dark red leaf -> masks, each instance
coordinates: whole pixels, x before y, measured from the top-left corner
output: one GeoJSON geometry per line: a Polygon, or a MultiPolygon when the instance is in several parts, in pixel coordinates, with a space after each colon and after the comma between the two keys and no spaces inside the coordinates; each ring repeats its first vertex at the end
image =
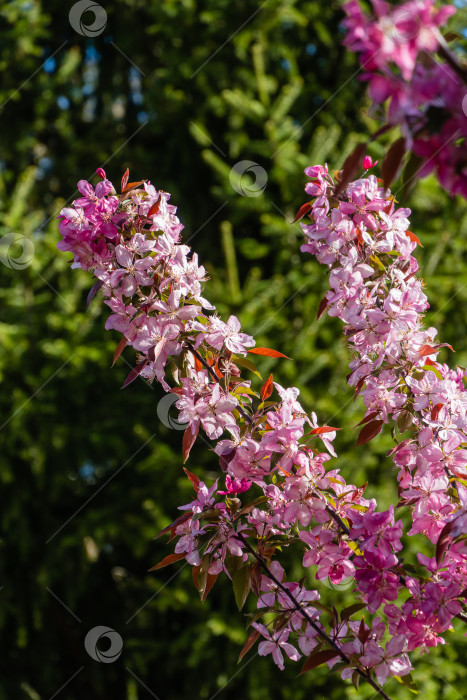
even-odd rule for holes
{"type": "Polygon", "coordinates": [[[436,560],[438,567],[439,567],[451,539],[450,534],[454,524],[454,521],[450,521],[445,525],[441,531],[436,547],[436,560]]]}
{"type": "Polygon", "coordinates": [[[146,182],[146,180],[142,180],[142,181],[128,183],[122,190],[122,194],[126,194],[130,191],[137,188],[138,187],[145,182],[146,182]]]}
{"type": "Polygon", "coordinates": [[[362,377],[357,383],[355,387],[354,400],[355,401],[358,395],[362,389],[366,381],[366,377],[362,377]]]}
{"type": "Polygon", "coordinates": [[[333,650],[325,650],[312,653],[307,659],[304,664],[299,675],[311,670],[324,663],[332,659],[339,654],[337,651],[332,649],[333,650]]]}
{"type": "Polygon", "coordinates": [[[172,523],[166,527],[161,530],[155,537],[155,539],[169,532],[172,534],[171,539],[173,538],[176,528],[191,517],[192,517],[192,513],[190,512],[179,517],[172,523]]]}
{"type": "Polygon", "coordinates": [[[251,573],[251,588],[254,594],[258,596],[261,594],[260,589],[262,578],[262,571],[260,562],[255,562],[252,568],[251,573]]]}
{"type": "Polygon", "coordinates": [[[420,356],[422,357],[437,353],[437,350],[431,346],[426,344],[425,344],[421,346],[420,345],[419,352],[418,350],[420,356]]]}
{"type": "Polygon", "coordinates": [[[112,366],[113,367],[116,362],[127,344],[127,340],[126,337],[123,337],[118,344],[114,354],[112,366]]]}
{"type": "Polygon", "coordinates": [[[159,356],[165,345],[168,341],[168,338],[164,337],[158,341],[157,345],[149,349],[147,354],[148,358],[151,362],[156,362],[159,356]]]}
{"type": "Polygon", "coordinates": [[[198,372],[202,370],[203,369],[203,365],[196,355],[192,353],[191,353],[194,359],[195,365],[195,371],[198,372]]]}
{"type": "Polygon", "coordinates": [[[149,218],[156,214],[159,210],[161,200],[161,196],[160,194],[158,198],[156,201],[151,207],[147,215],[148,217],[149,218]]]}
{"type": "Polygon", "coordinates": [[[230,463],[234,457],[236,453],[236,449],[235,449],[228,453],[223,455],[219,455],[219,463],[221,468],[223,472],[226,472],[230,463]]]}
{"type": "Polygon", "coordinates": [[[419,246],[424,247],[421,243],[420,239],[414,233],[410,231],[406,231],[406,235],[408,236],[410,240],[418,244],[419,246]]]}
{"type": "Polygon", "coordinates": [[[200,591],[201,595],[201,602],[204,602],[215,583],[217,579],[219,574],[210,574],[208,571],[206,578],[205,584],[204,586],[204,590],[200,591]]]}
{"type": "Polygon", "coordinates": [[[329,426],[322,426],[314,429],[308,434],[313,435],[320,435],[325,433],[334,432],[342,429],[329,426]]]}
{"type": "Polygon", "coordinates": [[[365,644],[368,639],[368,638],[370,635],[370,631],[368,628],[367,630],[363,630],[360,634],[360,630],[358,636],[358,637],[362,644],[363,645],[365,644]]]}
{"type": "Polygon", "coordinates": [[[340,178],[336,187],[335,194],[337,196],[341,193],[358,172],[361,167],[361,163],[362,159],[365,154],[367,143],[361,143],[363,144],[358,144],[354,150],[347,158],[340,173],[340,178]]]}
{"type": "Polygon", "coordinates": [[[381,168],[383,179],[384,187],[389,187],[397,174],[406,151],[406,146],[405,137],[401,137],[392,144],[383,161],[381,168]]]}
{"type": "Polygon", "coordinates": [[[299,209],[293,221],[293,223],[294,223],[302,219],[302,218],[306,216],[312,208],[312,204],[308,202],[308,203],[303,204],[299,209]]]}
{"type": "Polygon", "coordinates": [[[260,395],[263,402],[264,401],[271,396],[273,389],[273,375],[271,374],[267,380],[264,383],[261,389],[260,395]]]}
{"type": "Polygon", "coordinates": [[[327,307],[328,303],[328,301],[326,297],[324,297],[321,301],[318,308],[317,315],[317,320],[319,320],[323,314],[327,307]]]}
{"type": "Polygon", "coordinates": [[[193,566],[192,569],[192,573],[194,584],[197,590],[199,590],[198,585],[198,576],[200,572],[201,567],[199,566],[193,566]]]}
{"type": "Polygon", "coordinates": [[[188,470],[184,467],[183,468],[183,469],[193,486],[196,492],[200,491],[199,490],[200,479],[193,473],[188,470]]]}
{"type": "Polygon", "coordinates": [[[444,405],[445,404],[439,403],[438,402],[431,410],[431,419],[436,421],[438,417],[440,412],[444,405]]]}
{"type": "Polygon", "coordinates": [[[121,190],[123,193],[123,191],[126,186],[128,182],[129,176],[129,169],[127,168],[123,176],[122,175],[121,186],[121,190]]]}
{"type": "Polygon", "coordinates": [[[355,427],[359,427],[359,426],[364,424],[367,423],[375,418],[379,413],[379,411],[375,411],[373,412],[372,412],[362,419],[355,427]]]}
{"type": "Polygon", "coordinates": [[[136,379],[147,364],[149,360],[146,358],[134,368],[130,372],[126,378],[121,388],[125,388],[130,384],[136,379]]]}
{"type": "Polygon", "coordinates": [[[387,455],[389,457],[394,455],[395,454],[406,445],[412,442],[413,441],[409,438],[396,445],[396,446],[386,453],[386,457],[387,455]]]}
{"type": "Polygon", "coordinates": [[[103,282],[99,279],[92,287],[87,296],[86,302],[86,306],[88,309],[93,299],[99,290],[102,286],[103,282]]]}
{"type": "Polygon", "coordinates": [[[184,433],[182,443],[182,447],[183,461],[186,462],[190,453],[192,447],[195,441],[199,431],[199,423],[191,423],[186,429],[184,433]]]}
{"type": "Polygon", "coordinates": [[[238,664],[247,653],[253,646],[261,635],[257,630],[253,630],[248,637],[241,651],[238,660],[238,664]]]}
{"type": "Polygon", "coordinates": [[[175,553],[168,555],[160,562],[155,566],[150,568],[149,571],[157,570],[165,567],[180,560],[185,558],[186,552],[184,553],[175,553]]]}
{"type": "Polygon", "coordinates": [[[346,608],[341,611],[341,620],[347,620],[353,615],[357,612],[368,606],[364,603],[356,603],[346,608]]]}
{"type": "Polygon", "coordinates": [[[378,434],[381,432],[383,424],[383,420],[374,420],[363,427],[358,437],[356,445],[361,445],[366,444],[378,434]]]}
{"type": "Polygon", "coordinates": [[[275,350],[261,347],[259,347],[248,350],[248,353],[271,357],[276,358],[282,357],[287,359],[291,359],[283,354],[275,350]]]}

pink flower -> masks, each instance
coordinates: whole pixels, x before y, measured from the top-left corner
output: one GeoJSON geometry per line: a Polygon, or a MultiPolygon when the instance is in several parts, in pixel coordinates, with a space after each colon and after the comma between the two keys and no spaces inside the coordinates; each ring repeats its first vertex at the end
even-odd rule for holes
{"type": "Polygon", "coordinates": [[[232,478],[228,475],[226,475],[226,491],[218,491],[219,495],[228,495],[241,493],[247,491],[251,486],[252,482],[245,478],[239,479],[232,478]]]}
{"type": "Polygon", "coordinates": [[[226,425],[235,422],[232,412],[238,403],[237,399],[229,394],[224,394],[221,390],[219,384],[215,384],[212,390],[210,399],[201,399],[195,404],[204,429],[207,435],[211,439],[216,439],[222,434],[226,425]]]}
{"type": "Polygon", "coordinates": [[[252,625],[267,641],[260,642],[258,649],[259,655],[264,656],[271,654],[274,661],[281,670],[285,669],[282,649],[286,653],[288,657],[297,662],[301,656],[294,646],[287,642],[290,632],[287,628],[275,632],[271,635],[265,626],[259,623],[253,623],[252,625]]]}
{"type": "Polygon", "coordinates": [[[116,287],[120,286],[121,293],[125,296],[130,297],[134,294],[138,286],[151,286],[152,280],[149,271],[155,264],[154,259],[150,257],[136,258],[134,253],[129,249],[122,245],[118,245],[115,250],[117,263],[120,267],[112,273],[110,279],[112,286],[116,287]]]}
{"type": "Polygon", "coordinates": [[[462,606],[458,599],[461,591],[457,584],[451,583],[444,587],[440,584],[435,582],[429,582],[426,587],[422,608],[426,615],[437,615],[441,630],[445,630],[451,627],[452,618],[462,610],[462,606]]]}
{"type": "Polygon", "coordinates": [[[371,157],[367,155],[363,157],[362,165],[365,170],[368,170],[374,167],[378,164],[378,161],[373,161],[371,157]]]}
{"type": "Polygon", "coordinates": [[[321,559],[319,563],[318,570],[316,574],[316,579],[321,580],[325,578],[329,578],[330,582],[335,585],[339,584],[344,580],[353,576],[355,572],[355,567],[348,557],[349,555],[341,554],[337,556],[326,556],[321,559]]]}
{"type": "Polygon", "coordinates": [[[405,635],[397,635],[390,640],[386,645],[385,652],[375,641],[370,640],[365,650],[365,654],[359,659],[363,666],[374,668],[378,683],[384,684],[388,676],[402,676],[408,674],[413,668],[409,660],[407,654],[402,651],[406,645],[406,639],[405,635]]]}
{"type": "Polygon", "coordinates": [[[210,345],[220,351],[224,345],[230,351],[237,354],[246,355],[245,347],[252,347],[256,344],[252,337],[240,332],[241,327],[237,317],[231,315],[226,324],[215,316],[210,318],[210,322],[205,340],[210,345]]]}

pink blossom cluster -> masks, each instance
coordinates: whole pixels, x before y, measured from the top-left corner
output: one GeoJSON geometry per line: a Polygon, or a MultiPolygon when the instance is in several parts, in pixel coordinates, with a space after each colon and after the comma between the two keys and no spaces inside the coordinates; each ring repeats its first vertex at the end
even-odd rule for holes
{"type": "MultiPolygon", "coordinates": [[[[182,448],[185,462],[200,430],[211,440],[220,465],[222,479],[209,486],[186,470],[195,490],[195,499],[180,508],[184,513],[166,529],[176,539],[175,552],[155,568],[183,558],[192,565],[197,587],[203,600],[221,573],[231,578],[239,608],[251,592],[257,599],[258,612],[274,612],[273,623],[253,622],[253,640],[262,638],[258,653],[268,655],[283,669],[283,652],[294,661],[326,651],[326,663],[354,681],[363,675],[377,690],[389,675],[405,676],[412,670],[407,652],[445,642],[442,635],[462,608],[460,598],[467,581],[463,543],[457,542],[467,511],[449,492],[449,477],[440,474],[439,462],[458,460],[462,417],[461,374],[451,373],[419,350],[434,338],[434,330],[422,331],[419,318],[427,303],[416,276],[417,265],[411,254],[416,244],[407,235],[407,210],[396,211],[390,194],[381,190],[374,176],[350,184],[338,201],[333,199],[334,184],[324,167],[309,169],[313,181],[306,189],[313,197],[313,225],[304,227],[309,242],[303,247],[331,268],[328,310],[343,318],[356,351],[350,381],[362,391],[368,408],[367,427],[410,414],[413,435],[395,448],[395,461],[408,454],[400,473],[401,500],[414,510],[412,534],[431,531],[444,541],[441,559],[419,557],[420,576],[406,573],[400,561],[402,522],[395,520],[393,508],[377,513],[375,500],[364,498],[365,487],[348,484],[336,466],[326,471],[326,463],[336,456],[333,446],[336,428],[318,425],[316,414],[308,415],[298,401],[299,389],[283,387],[269,378],[258,393],[244,376],[246,355],[256,344],[232,315],[225,323],[202,293],[207,273],[180,238],[182,227],[167,194],[147,182],[128,183],[125,175],[119,197],[101,169],[98,173],[103,180],[94,189],[87,181],[78,183],[82,197],[61,212],[59,227],[63,237],[58,247],[73,254],[74,266],[93,271],[110,312],[105,326],[122,334],[115,360],[127,344],[138,352],[138,363],[125,380],[125,385],[141,376],[176,394],[180,422],[186,423],[182,448]],[[319,603],[321,581],[332,588],[354,578],[358,605],[336,613],[319,603]],[[283,547],[299,547],[305,571],[311,568],[316,586],[288,581],[278,558],[283,547]],[[427,377],[434,387],[426,406],[413,405],[412,395],[427,377]],[[357,621],[350,619],[365,606],[371,619],[357,621]],[[433,396],[438,402],[437,415],[432,417],[433,396]],[[424,446],[417,447],[424,429],[424,446]]],[[[424,387],[416,398],[423,405],[424,387]]]]}
{"type": "MultiPolygon", "coordinates": [[[[344,331],[353,354],[348,381],[363,398],[366,410],[359,441],[362,445],[380,432],[385,424],[393,422],[399,435],[409,435],[397,441],[390,453],[398,470],[399,498],[398,507],[409,506],[413,523],[408,535],[423,534],[436,546],[431,559],[418,554],[418,563],[425,566],[432,580],[423,584],[408,576],[404,582],[414,598],[402,607],[386,606],[385,612],[391,619],[391,633],[407,635],[409,650],[421,645],[422,629],[426,630],[426,646],[433,646],[440,641],[439,634],[449,628],[453,616],[461,611],[460,599],[467,586],[467,547],[464,539],[467,507],[467,395],[464,381],[467,375],[464,369],[451,370],[436,359],[440,349],[447,344],[435,342],[436,329],[423,327],[422,317],[428,306],[421,279],[417,277],[418,265],[412,254],[419,240],[408,228],[410,210],[396,207],[394,199],[373,175],[350,183],[342,194],[336,194],[336,183],[325,166],[314,166],[304,171],[312,179],[305,189],[314,199],[310,212],[311,224],[302,224],[306,239],[301,251],[310,253],[330,269],[330,287],[320,308],[344,321],[344,331]]],[[[387,600],[396,599],[401,582],[393,573],[402,532],[392,521],[384,522],[385,514],[366,514],[352,531],[365,551],[366,562],[363,570],[359,567],[356,577],[360,590],[364,590],[376,567],[380,583],[377,589],[372,586],[367,600],[370,613],[379,607],[379,594],[387,600]],[[386,555],[385,568],[372,562],[375,532],[379,533],[378,550],[386,555]]]]}
{"type": "Polygon", "coordinates": [[[387,116],[388,125],[399,126],[405,139],[406,150],[411,150],[421,160],[418,164],[420,178],[435,170],[442,185],[451,193],[467,197],[467,159],[465,141],[467,134],[466,72],[460,65],[456,56],[450,52],[439,29],[456,10],[453,6],[435,7],[433,0],[414,0],[395,6],[379,0],[372,0],[374,14],[370,16],[362,8],[359,0],[351,0],[343,6],[347,16],[343,23],[348,32],[344,42],[350,50],[359,54],[363,72],[361,79],[369,82],[369,95],[377,105],[389,101],[387,116]],[[450,60],[434,60],[437,50],[450,60]]]}

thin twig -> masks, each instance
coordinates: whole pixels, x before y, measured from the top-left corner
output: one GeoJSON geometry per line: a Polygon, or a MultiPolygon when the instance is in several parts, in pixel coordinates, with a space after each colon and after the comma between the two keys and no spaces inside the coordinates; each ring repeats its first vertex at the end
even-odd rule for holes
{"type": "MultiPolygon", "coordinates": [[[[206,369],[215,382],[220,385],[220,380],[212,368],[190,342],[186,340],[186,345],[192,353],[201,363],[206,369]]],[[[345,533],[348,537],[350,534],[350,529],[343,521],[336,511],[326,502],[325,510],[336,523],[343,533],[345,533]]],[[[237,409],[242,416],[251,424],[254,422],[252,417],[244,411],[243,407],[237,406],[237,409]]],[[[406,586],[405,578],[400,574],[393,571],[399,578],[403,586],[406,586]]],[[[467,623],[467,615],[463,615],[462,613],[459,613],[455,616],[467,623]]],[[[325,500],[321,494],[315,490],[311,492],[321,500],[325,500]]],[[[288,590],[284,589],[286,593],[290,596],[288,590]]],[[[257,556],[255,552],[251,549],[252,553],[257,556]]],[[[310,618],[310,624],[314,624],[310,618]]],[[[372,682],[370,678],[368,682],[372,682]]]]}
{"type": "MultiPolygon", "coordinates": [[[[236,537],[243,543],[246,548],[255,558],[260,564],[265,571],[267,575],[282,591],[291,601],[294,607],[327,644],[328,644],[337,652],[344,662],[350,664],[350,660],[340,648],[336,642],[324,632],[320,628],[303,607],[298,602],[291,592],[275,577],[264,560],[241,534],[237,533],[236,537]]],[[[382,688],[372,679],[370,675],[361,669],[356,667],[357,672],[386,700],[391,700],[382,688]]]]}
{"type": "MultiPolygon", "coordinates": [[[[213,369],[193,346],[188,340],[184,342],[191,352],[201,363],[206,369],[214,381],[220,385],[220,380],[213,369]]],[[[330,516],[338,525],[345,534],[349,535],[350,531],[337,513],[326,503],[325,508],[330,516]]],[[[241,406],[237,406],[237,409],[247,422],[253,424],[253,419],[241,406]]],[[[313,495],[323,500],[323,497],[313,489],[313,495]]]]}
{"type": "Polygon", "coordinates": [[[438,53],[458,75],[462,80],[463,82],[467,84],[467,70],[459,61],[457,57],[450,49],[446,41],[439,30],[436,30],[436,36],[438,43],[438,53]]]}
{"type": "MultiPolygon", "coordinates": [[[[193,346],[189,341],[185,341],[185,345],[188,347],[191,352],[201,363],[206,369],[215,382],[217,382],[220,386],[220,380],[210,365],[206,361],[202,356],[193,346]]],[[[251,424],[254,422],[252,417],[239,405],[237,405],[237,409],[239,413],[243,416],[245,420],[251,424]]]]}

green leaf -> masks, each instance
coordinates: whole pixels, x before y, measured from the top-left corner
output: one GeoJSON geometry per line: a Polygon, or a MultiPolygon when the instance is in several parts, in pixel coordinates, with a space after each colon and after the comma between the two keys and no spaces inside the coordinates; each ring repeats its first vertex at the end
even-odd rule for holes
{"type": "Polygon", "coordinates": [[[242,566],[242,561],[240,557],[235,557],[228,552],[225,559],[225,566],[230,576],[233,578],[235,574],[242,566]]]}
{"type": "Polygon", "coordinates": [[[420,694],[418,688],[413,679],[412,675],[410,673],[403,676],[394,676],[397,681],[409,689],[412,693],[416,694],[420,694]]]}
{"type": "Polygon", "coordinates": [[[432,371],[439,380],[442,380],[443,378],[440,372],[437,368],[430,365],[424,365],[422,368],[423,370],[428,371],[432,371]]]}
{"type": "Polygon", "coordinates": [[[384,272],[386,268],[385,267],[381,260],[376,255],[372,255],[370,258],[378,267],[380,270],[384,272]]]}
{"type": "Polygon", "coordinates": [[[258,371],[255,363],[246,358],[233,356],[232,358],[234,362],[238,365],[246,368],[253,372],[261,381],[263,381],[262,377],[258,371]]]}
{"type": "Polygon", "coordinates": [[[237,571],[236,571],[232,579],[235,598],[239,610],[242,610],[250,590],[251,566],[248,564],[237,571]]]}
{"type": "Polygon", "coordinates": [[[236,387],[232,394],[234,396],[243,395],[241,394],[249,395],[253,396],[257,398],[260,398],[257,392],[248,387],[243,386],[239,385],[241,386],[236,387]]]}

